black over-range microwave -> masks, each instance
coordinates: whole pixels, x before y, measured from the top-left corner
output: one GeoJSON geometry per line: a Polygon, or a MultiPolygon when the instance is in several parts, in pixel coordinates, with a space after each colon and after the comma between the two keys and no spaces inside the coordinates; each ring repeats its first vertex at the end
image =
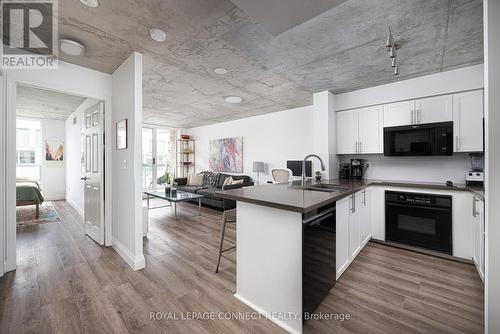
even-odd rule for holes
{"type": "Polygon", "coordinates": [[[453,122],[441,122],[435,123],[412,125],[405,126],[387,127],[384,128],[384,156],[444,156],[453,154],[453,122]]]}

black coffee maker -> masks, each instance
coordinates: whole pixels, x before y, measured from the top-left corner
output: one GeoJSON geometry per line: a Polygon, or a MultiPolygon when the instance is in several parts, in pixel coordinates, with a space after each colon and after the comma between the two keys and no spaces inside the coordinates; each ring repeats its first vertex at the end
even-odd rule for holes
{"type": "Polygon", "coordinates": [[[358,179],[363,179],[364,164],[364,160],[362,159],[351,159],[350,166],[350,178],[353,179],[360,180],[358,179]]]}

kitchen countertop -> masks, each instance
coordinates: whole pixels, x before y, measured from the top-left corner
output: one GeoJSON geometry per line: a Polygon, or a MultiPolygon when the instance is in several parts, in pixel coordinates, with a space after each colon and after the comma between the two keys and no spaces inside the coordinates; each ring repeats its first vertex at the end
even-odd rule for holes
{"type": "MultiPolygon", "coordinates": [[[[461,191],[466,191],[471,192],[482,199],[484,199],[484,191],[478,187],[467,187],[464,185],[456,185],[449,187],[442,183],[411,182],[407,181],[368,180],[346,180],[335,179],[331,180],[322,180],[321,184],[326,184],[338,186],[337,191],[332,193],[319,191],[305,190],[301,188],[300,181],[296,181],[288,183],[272,184],[234,189],[216,192],[220,197],[260,205],[291,211],[302,213],[307,213],[320,207],[335,202],[367,187],[374,185],[408,187],[434,189],[438,190],[461,191]]],[[[318,183],[313,179],[313,182],[308,182],[307,187],[318,183]]]]}

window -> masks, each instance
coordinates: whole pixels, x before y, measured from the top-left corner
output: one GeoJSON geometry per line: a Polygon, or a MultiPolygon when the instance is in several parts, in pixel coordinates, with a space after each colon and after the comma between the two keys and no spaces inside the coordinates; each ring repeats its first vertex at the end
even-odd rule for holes
{"type": "Polygon", "coordinates": [[[148,189],[155,188],[165,183],[165,176],[167,172],[171,174],[174,172],[175,160],[175,132],[164,128],[160,128],[144,127],[142,130],[142,157],[143,175],[142,180],[144,189],[148,189]]]}
{"type": "Polygon", "coordinates": [[[24,177],[36,180],[40,180],[40,170],[42,149],[41,144],[41,126],[39,120],[34,120],[18,119],[16,122],[16,177],[24,177]]]}

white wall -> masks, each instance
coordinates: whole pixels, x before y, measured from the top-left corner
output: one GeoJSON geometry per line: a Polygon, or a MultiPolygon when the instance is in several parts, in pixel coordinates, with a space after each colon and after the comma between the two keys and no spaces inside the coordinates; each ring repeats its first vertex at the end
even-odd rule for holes
{"type": "Polygon", "coordinates": [[[485,137],[486,205],[486,220],[485,289],[485,332],[491,334],[500,333],[500,245],[498,241],[500,237],[500,150],[500,93],[500,33],[500,0],[485,0],[484,4],[485,60],[485,123],[486,133],[485,137]]]}
{"type": "Polygon", "coordinates": [[[98,102],[96,99],[87,99],[65,120],[66,146],[65,152],[66,174],[66,201],[71,205],[83,216],[84,212],[84,182],[80,181],[81,175],[81,130],[84,126],[84,110],[98,102]],[[77,123],[73,125],[73,120],[76,116],[77,123]]]}
{"type": "Polygon", "coordinates": [[[65,137],[65,120],[45,119],[41,119],[41,125],[42,147],[43,151],[40,178],[42,190],[42,194],[45,200],[61,200],[65,199],[66,179],[65,181],[67,149],[65,137]],[[64,146],[64,151],[63,162],[45,162],[45,140],[54,141],[62,141],[64,146]]]}
{"type": "Polygon", "coordinates": [[[406,100],[429,96],[446,94],[456,92],[479,89],[484,88],[484,66],[482,64],[458,69],[424,76],[369,88],[340,94],[335,96],[335,108],[337,111],[406,100]]]}
{"type": "Polygon", "coordinates": [[[340,159],[342,163],[349,163],[351,158],[358,158],[365,159],[365,163],[369,163],[370,167],[365,172],[365,178],[369,179],[401,181],[434,182],[443,183],[449,180],[457,184],[464,184],[466,173],[471,167],[469,155],[465,153],[456,153],[452,156],[438,157],[386,157],[382,155],[371,155],[343,156],[340,159]]]}
{"type": "MultiPolygon", "coordinates": [[[[145,260],[143,254],[142,231],[142,188],[141,184],[142,162],[141,156],[142,142],[142,55],[135,52],[113,73],[113,106],[112,123],[114,124],[126,118],[128,122],[128,149],[116,150],[116,139],[112,140],[111,144],[113,148],[112,152],[113,164],[112,168],[113,186],[112,196],[113,218],[113,247],[127,262],[135,270],[145,267],[145,260]]],[[[113,128],[114,138],[117,130],[113,128]]]]}
{"type": "Polygon", "coordinates": [[[183,130],[183,133],[192,135],[196,141],[196,172],[208,170],[209,140],[243,136],[243,173],[255,178],[252,168],[253,161],[262,161],[266,163],[266,171],[261,177],[261,182],[264,183],[271,178],[269,173],[271,168],[285,168],[287,160],[301,160],[308,154],[313,153],[313,107],[309,106],[242,119],[183,130]]]}

